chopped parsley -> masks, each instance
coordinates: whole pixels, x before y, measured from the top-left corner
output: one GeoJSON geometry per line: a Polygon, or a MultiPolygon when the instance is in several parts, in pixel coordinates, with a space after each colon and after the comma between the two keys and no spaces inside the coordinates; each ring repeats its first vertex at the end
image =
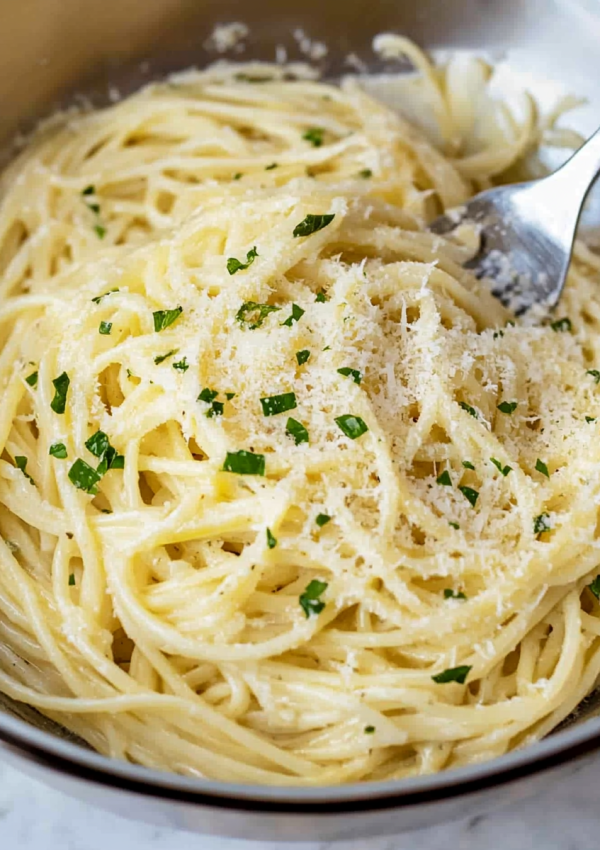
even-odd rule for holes
{"type": "Polygon", "coordinates": [[[461,591],[457,592],[449,588],[444,588],[444,599],[451,599],[466,600],[467,598],[465,594],[461,591]]]}
{"type": "Polygon", "coordinates": [[[358,438],[368,431],[368,427],[361,417],[350,414],[346,414],[335,418],[335,421],[338,426],[347,437],[353,440],[358,438]]]}
{"type": "Polygon", "coordinates": [[[67,454],[67,450],[65,444],[61,442],[56,442],[51,445],[49,449],[49,455],[54,457],[58,459],[66,459],[68,455],[67,454]]]}
{"type": "Polygon", "coordinates": [[[437,477],[436,482],[437,484],[445,486],[452,486],[452,481],[448,470],[446,470],[437,477]]]}
{"type": "Polygon", "coordinates": [[[238,172],[234,174],[233,179],[233,180],[237,180],[236,181],[242,178],[243,174],[244,173],[238,172]]]}
{"type": "Polygon", "coordinates": [[[505,414],[510,415],[515,411],[518,405],[517,401],[510,402],[504,401],[497,405],[497,409],[501,412],[505,414]]]}
{"type": "Polygon", "coordinates": [[[293,235],[295,237],[306,237],[328,226],[335,219],[335,214],[321,214],[317,215],[309,214],[294,228],[293,235]]]}
{"type": "Polygon", "coordinates": [[[374,725],[369,725],[364,727],[364,733],[367,734],[374,734],[376,730],[374,725]]]}
{"type": "Polygon", "coordinates": [[[269,549],[274,549],[277,545],[277,539],[273,535],[270,529],[267,526],[266,533],[267,545],[269,549]]]}
{"type": "Polygon", "coordinates": [[[173,363],[173,368],[179,371],[184,372],[188,371],[189,365],[185,356],[181,360],[173,363]]]}
{"type": "Polygon", "coordinates": [[[204,388],[199,395],[197,400],[204,402],[210,405],[209,409],[207,410],[206,415],[208,418],[212,418],[223,415],[224,411],[224,403],[215,400],[218,395],[218,391],[207,388],[204,388]]]}
{"type": "Polygon", "coordinates": [[[538,458],[535,467],[536,471],[537,471],[549,479],[550,476],[547,465],[543,461],[538,458]]]}
{"type": "Polygon", "coordinates": [[[322,146],[323,142],[324,129],[320,128],[309,128],[302,136],[303,139],[311,143],[314,147],[318,147],[322,146]]]}
{"type": "Polygon", "coordinates": [[[254,262],[255,258],[259,256],[257,252],[256,245],[252,249],[247,252],[245,264],[235,258],[228,258],[227,263],[227,270],[231,276],[232,275],[241,270],[246,270],[254,262]]]}
{"type": "Polygon", "coordinates": [[[325,525],[331,521],[331,517],[328,515],[323,513],[319,513],[316,518],[315,521],[318,527],[322,528],[325,525]]]}
{"type": "Polygon", "coordinates": [[[278,163],[273,163],[265,167],[265,170],[268,171],[276,169],[278,167],[278,163]]]}
{"type": "Polygon", "coordinates": [[[461,684],[464,684],[469,673],[473,666],[462,665],[454,668],[447,669],[441,673],[432,676],[433,681],[439,684],[454,682],[461,684]]]}
{"type": "Polygon", "coordinates": [[[460,485],[458,489],[459,489],[472,506],[475,507],[479,496],[479,492],[467,486],[460,485]]]}
{"type": "Polygon", "coordinates": [[[320,289],[315,298],[316,303],[323,303],[327,302],[329,299],[325,291],[326,290],[320,289]]]}
{"type": "Polygon", "coordinates": [[[286,434],[294,439],[296,445],[309,442],[309,432],[303,424],[291,417],[287,419],[286,428],[286,434]]]}
{"type": "Polygon", "coordinates": [[[270,313],[280,311],[281,308],[272,306],[267,304],[262,304],[252,301],[248,301],[241,305],[235,317],[240,324],[245,325],[251,330],[258,328],[262,325],[265,319],[270,313]]]}
{"type": "Polygon", "coordinates": [[[51,402],[51,409],[58,414],[64,414],[66,406],[66,399],[70,383],[70,379],[66,372],[63,373],[52,381],[55,388],[55,394],[51,402]]]}
{"type": "Polygon", "coordinates": [[[310,357],[310,350],[302,350],[297,352],[296,353],[296,357],[298,365],[302,365],[307,362],[310,357]]]}
{"type": "Polygon", "coordinates": [[[502,463],[495,458],[490,458],[491,463],[498,469],[501,474],[505,477],[512,471],[512,467],[507,465],[503,467],[502,463]]]}
{"type": "Polygon", "coordinates": [[[86,441],[85,446],[92,454],[98,458],[103,457],[110,446],[110,442],[108,436],[103,431],[98,430],[86,441]]]}
{"type": "Polygon", "coordinates": [[[231,400],[236,397],[236,393],[232,392],[226,392],[225,395],[227,400],[231,400]]]}
{"type": "Polygon", "coordinates": [[[550,326],[554,332],[572,332],[572,325],[571,321],[567,316],[556,321],[552,322],[550,326]]]}
{"type": "Polygon", "coordinates": [[[28,384],[32,387],[36,387],[38,382],[38,372],[36,369],[36,371],[32,373],[25,379],[28,384]]]}
{"type": "Polygon", "coordinates": [[[293,323],[298,322],[300,318],[304,315],[305,311],[298,305],[294,303],[292,306],[292,311],[290,315],[282,324],[282,326],[292,327],[293,323]]]}
{"type": "Polygon", "coordinates": [[[588,587],[594,596],[600,601],[600,574],[588,585],[588,587]]]}
{"type": "Polygon", "coordinates": [[[17,467],[23,474],[30,484],[34,485],[35,483],[32,477],[27,473],[26,469],[28,461],[27,457],[21,456],[15,456],[14,460],[17,467]]]}
{"type": "Polygon", "coordinates": [[[600,383],[600,371],[595,369],[591,369],[593,370],[587,370],[586,374],[588,374],[592,376],[593,377],[596,384],[600,383]]]}
{"type": "Polygon", "coordinates": [[[183,308],[179,305],[177,308],[169,310],[162,310],[153,312],[154,328],[155,332],[159,332],[165,329],[174,323],[183,312],[183,308]]]}
{"type": "Polygon", "coordinates": [[[467,469],[475,471],[475,466],[469,461],[462,461],[462,466],[467,469]]]}
{"type": "Polygon", "coordinates": [[[457,522],[451,521],[450,520],[448,524],[455,529],[458,530],[460,529],[460,525],[457,522]]]}
{"type": "Polygon", "coordinates": [[[551,530],[550,517],[548,513],[545,512],[534,518],[533,524],[533,528],[534,534],[538,535],[551,530]]]}
{"type": "Polygon", "coordinates": [[[92,495],[96,495],[98,491],[97,486],[102,477],[102,475],[82,459],[77,459],[71,467],[68,473],[69,478],[76,488],[92,495]]]}
{"type": "Polygon", "coordinates": [[[585,416],[585,422],[589,424],[594,422],[597,421],[597,417],[585,416]]]}
{"type": "Polygon", "coordinates": [[[268,417],[280,414],[296,408],[297,404],[296,396],[294,392],[288,392],[268,397],[264,397],[260,399],[263,415],[268,417]]]}
{"type": "Polygon", "coordinates": [[[218,391],[209,389],[210,388],[204,388],[200,393],[197,400],[207,402],[205,403],[210,403],[216,399],[218,395],[218,391]]]}
{"type": "Polygon", "coordinates": [[[307,585],[305,590],[299,597],[299,601],[307,619],[313,614],[318,615],[325,607],[325,603],[320,600],[320,596],[324,593],[329,585],[325,582],[314,579],[307,585]]]}
{"type": "Polygon", "coordinates": [[[363,169],[359,172],[359,176],[364,179],[367,179],[372,177],[373,173],[371,169],[365,168],[367,169],[363,169]]]}
{"type": "Polygon", "coordinates": [[[170,357],[178,353],[178,349],[173,349],[163,355],[156,356],[154,359],[154,364],[159,365],[160,364],[170,357]]]}
{"type": "Polygon", "coordinates": [[[118,288],[114,288],[99,296],[97,296],[91,299],[93,303],[98,304],[106,297],[111,294],[115,292],[118,292],[120,290],[118,288]]]}
{"type": "Polygon", "coordinates": [[[459,401],[459,406],[468,413],[475,418],[478,419],[478,413],[475,408],[463,401],[459,401]]]}
{"type": "Polygon", "coordinates": [[[250,451],[241,450],[236,452],[227,452],[223,467],[223,471],[229,472],[242,475],[254,475],[265,476],[265,456],[262,454],[256,454],[250,451]]]}
{"type": "Polygon", "coordinates": [[[95,194],[95,186],[93,185],[88,185],[87,187],[83,189],[81,194],[84,196],[87,196],[95,194]]]}
{"type": "Polygon", "coordinates": [[[99,333],[102,335],[110,335],[112,328],[112,322],[101,321],[99,327],[99,333]]]}
{"type": "Polygon", "coordinates": [[[222,416],[224,412],[224,403],[222,402],[214,401],[211,406],[211,408],[207,411],[206,416],[209,418],[213,418],[218,416],[222,416]]]}
{"type": "Polygon", "coordinates": [[[76,584],[75,576],[72,572],[69,576],[68,583],[69,586],[75,586],[76,584]]]}
{"type": "Polygon", "coordinates": [[[107,232],[106,227],[100,224],[96,224],[94,227],[94,231],[98,237],[99,239],[103,239],[107,232]]]}
{"type": "Polygon", "coordinates": [[[97,472],[102,476],[111,469],[124,469],[124,456],[119,454],[115,448],[110,443],[108,436],[103,431],[98,430],[85,443],[86,448],[95,456],[101,460],[97,468],[97,472]]]}
{"type": "Polygon", "coordinates": [[[352,380],[359,386],[362,380],[362,375],[360,371],[349,367],[342,367],[337,370],[338,373],[346,377],[352,377],[352,380]]]}

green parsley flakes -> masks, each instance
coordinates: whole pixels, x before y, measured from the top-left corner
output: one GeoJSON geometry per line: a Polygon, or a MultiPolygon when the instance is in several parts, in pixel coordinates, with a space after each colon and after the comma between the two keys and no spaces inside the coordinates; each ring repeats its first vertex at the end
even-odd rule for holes
{"type": "Polygon", "coordinates": [[[101,476],[107,473],[111,469],[124,469],[124,456],[119,454],[115,448],[110,443],[108,436],[103,431],[99,430],[85,442],[86,448],[95,456],[101,460],[96,470],[101,476]]]}
{"type": "Polygon", "coordinates": [[[235,452],[227,452],[225,460],[222,469],[224,471],[242,475],[254,475],[265,476],[265,457],[266,456],[243,450],[235,452]]]}
{"type": "Polygon", "coordinates": [[[302,136],[303,139],[311,143],[314,147],[318,147],[322,146],[323,142],[324,128],[310,128],[304,132],[302,136]]]}
{"type": "Polygon", "coordinates": [[[305,590],[299,597],[299,601],[307,619],[313,614],[318,615],[325,607],[325,602],[321,601],[320,597],[328,587],[328,583],[313,579],[307,586],[305,590]]]}
{"type": "Polygon", "coordinates": [[[26,469],[28,461],[27,457],[21,456],[15,456],[14,460],[17,468],[21,471],[30,484],[34,485],[35,483],[32,477],[27,473],[26,469]]]}
{"type": "Polygon", "coordinates": [[[373,173],[371,169],[365,168],[367,169],[363,169],[359,172],[359,176],[363,179],[368,179],[372,177],[373,173]]]}
{"type": "Polygon", "coordinates": [[[267,527],[266,531],[267,547],[270,549],[274,549],[277,545],[277,540],[274,536],[269,528],[267,527]]]}
{"type": "Polygon", "coordinates": [[[280,311],[281,308],[265,304],[258,303],[253,301],[248,301],[241,306],[236,314],[235,318],[241,325],[246,327],[251,330],[261,327],[265,319],[270,313],[280,311]]]}
{"type": "Polygon", "coordinates": [[[210,403],[216,399],[218,395],[218,391],[207,388],[204,388],[200,393],[197,400],[205,402],[210,403]]]}
{"type": "Polygon", "coordinates": [[[297,352],[296,353],[296,357],[298,365],[302,365],[307,362],[310,357],[310,350],[302,350],[297,352]]]}
{"type": "Polygon", "coordinates": [[[315,521],[318,527],[321,528],[325,525],[331,521],[331,517],[328,515],[323,513],[319,513],[316,518],[315,521]]]}
{"type": "Polygon", "coordinates": [[[364,733],[367,734],[374,734],[376,730],[375,726],[371,725],[369,725],[364,727],[364,733]]]}
{"type": "Polygon", "coordinates": [[[275,169],[278,167],[278,163],[275,162],[265,167],[266,172],[267,171],[270,171],[275,169]]]}
{"type": "Polygon", "coordinates": [[[449,599],[466,600],[467,598],[465,594],[461,591],[457,592],[449,588],[444,588],[444,599],[449,599]]]}
{"type": "Polygon", "coordinates": [[[100,224],[96,224],[94,227],[94,231],[98,237],[99,239],[103,239],[105,236],[107,232],[106,227],[100,224]]]}
{"type": "Polygon", "coordinates": [[[458,489],[465,497],[474,508],[479,497],[479,492],[470,487],[461,485],[458,489]]]}
{"type": "Polygon", "coordinates": [[[263,415],[268,417],[280,414],[296,408],[297,404],[296,396],[294,392],[288,392],[282,394],[266,397],[260,399],[263,415]]]}
{"type": "Polygon", "coordinates": [[[588,585],[588,587],[594,596],[600,601],[600,574],[588,585]]]}
{"type": "Polygon", "coordinates": [[[554,332],[572,332],[572,325],[571,321],[567,316],[556,321],[552,322],[550,326],[554,332]]]}
{"type": "Polygon", "coordinates": [[[552,527],[550,523],[550,515],[545,512],[534,518],[533,524],[533,528],[534,534],[538,535],[551,530],[552,527]]]}
{"type": "Polygon", "coordinates": [[[99,333],[102,335],[110,335],[113,326],[111,322],[101,321],[99,327],[99,333]]]}
{"type": "Polygon", "coordinates": [[[70,586],[71,587],[76,585],[75,575],[72,572],[69,576],[68,582],[68,586],[70,586]]]}
{"type": "Polygon", "coordinates": [[[294,439],[296,445],[309,442],[309,434],[307,429],[302,423],[291,417],[287,419],[286,428],[286,434],[294,439]]]}
{"type": "Polygon", "coordinates": [[[25,379],[28,385],[35,388],[37,386],[38,380],[38,372],[36,369],[36,371],[32,373],[27,377],[25,379]]]}
{"type": "Polygon", "coordinates": [[[510,402],[504,401],[497,405],[497,409],[501,412],[507,415],[511,415],[516,409],[518,405],[517,401],[510,402]]]}
{"type": "Polygon", "coordinates": [[[224,403],[215,400],[218,395],[218,391],[208,388],[204,388],[200,393],[197,400],[209,404],[210,406],[205,415],[209,418],[212,418],[223,415],[224,411],[224,403]]]}
{"type": "Polygon", "coordinates": [[[543,461],[538,458],[536,462],[535,469],[549,480],[550,476],[547,465],[543,461]]]}
{"type": "Polygon", "coordinates": [[[454,668],[447,669],[441,673],[432,676],[433,681],[440,684],[455,682],[460,684],[464,684],[469,673],[473,666],[462,665],[454,668]]]}
{"type": "Polygon", "coordinates": [[[98,491],[97,486],[103,476],[82,459],[77,459],[71,467],[68,473],[69,478],[76,488],[92,495],[96,495],[98,491]]]}
{"type": "Polygon", "coordinates": [[[466,469],[472,470],[474,471],[475,470],[475,466],[469,461],[462,461],[462,466],[466,469]]]}
{"type": "Polygon", "coordinates": [[[338,373],[346,377],[351,377],[354,382],[359,386],[362,380],[362,375],[360,371],[349,367],[344,367],[337,369],[338,373]]]}
{"type": "Polygon", "coordinates": [[[592,370],[587,370],[586,374],[587,374],[593,377],[596,384],[600,384],[600,371],[595,369],[590,369],[592,370]]]}
{"type": "Polygon", "coordinates": [[[477,410],[473,407],[464,401],[460,401],[459,404],[460,407],[472,416],[477,419],[479,418],[477,410]]]}
{"type": "Polygon", "coordinates": [[[443,486],[452,486],[452,481],[448,470],[444,470],[436,479],[436,483],[443,486]]]}
{"type": "Polygon", "coordinates": [[[457,530],[461,529],[460,528],[460,525],[456,522],[452,521],[449,521],[448,524],[453,528],[457,530]]]}
{"type": "Polygon", "coordinates": [[[512,471],[512,467],[507,465],[503,466],[501,462],[495,458],[490,458],[490,462],[496,467],[503,477],[505,477],[512,471]]]}
{"type": "Polygon", "coordinates": [[[116,292],[120,292],[118,288],[114,288],[102,294],[91,299],[93,303],[98,304],[105,298],[111,294],[116,292]]]}
{"type": "Polygon", "coordinates": [[[325,291],[326,290],[320,289],[316,295],[315,302],[318,303],[323,303],[327,302],[329,299],[325,291]]]}
{"type": "Polygon", "coordinates": [[[180,361],[174,362],[172,365],[174,369],[182,372],[186,372],[189,367],[186,357],[183,357],[180,361]]]}
{"type": "Polygon", "coordinates": [[[173,349],[163,355],[159,355],[154,358],[154,362],[157,366],[170,357],[178,353],[178,349],[173,349]]]}
{"type": "Polygon", "coordinates": [[[241,270],[246,270],[254,262],[255,258],[259,256],[257,252],[256,246],[255,246],[247,252],[245,264],[235,258],[228,258],[227,263],[227,270],[231,276],[232,275],[241,270]]]}
{"type": "Polygon", "coordinates": [[[282,326],[290,327],[296,322],[304,315],[305,311],[298,305],[294,303],[292,306],[292,311],[290,315],[282,324],[282,326]]]}
{"type": "Polygon", "coordinates": [[[95,194],[95,186],[93,185],[88,185],[87,187],[83,189],[81,193],[83,196],[87,196],[95,194]]]}
{"type": "Polygon", "coordinates": [[[161,310],[153,312],[154,328],[154,332],[159,332],[167,328],[175,322],[183,312],[183,308],[179,305],[177,308],[169,310],[161,310]]]}
{"type": "Polygon", "coordinates": [[[321,214],[317,215],[309,214],[293,229],[293,237],[306,237],[328,226],[335,219],[335,214],[321,214]]]}
{"type": "Polygon", "coordinates": [[[64,372],[52,381],[55,388],[55,394],[50,405],[53,411],[58,414],[64,414],[66,406],[66,399],[70,383],[70,379],[67,373],[64,372]]]}
{"type": "Polygon", "coordinates": [[[585,422],[589,424],[597,421],[597,417],[585,416],[585,422]]]}
{"type": "Polygon", "coordinates": [[[67,454],[67,450],[65,444],[61,442],[56,442],[51,445],[49,449],[49,455],[58,459],[66,459],[68,455],[67,454]]]}
{"type": "Polygon", "coordinates": [[[334,420],[338,426],[347,437],[353,440],[358,438],[368,431],[368,427],[361,417],[350,414],[346,414],[336,418],[334,420]]]}

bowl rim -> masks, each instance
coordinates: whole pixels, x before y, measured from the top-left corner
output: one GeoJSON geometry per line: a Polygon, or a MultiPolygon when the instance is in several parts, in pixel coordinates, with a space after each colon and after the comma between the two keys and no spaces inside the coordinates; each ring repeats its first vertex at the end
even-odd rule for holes
{"type": "Polygon", "coordinates": [[[446,801],[517,781],[581,759],[600,749],[600,717],[592,718],[528,746],[491,760],[431,775],[395,780],[309,787],[244,784],[181,776],[107,757],[33,727],[19,719],[0,713],[0,753],[4,744],[14,755],[51,771],[104,786],[149,797],[215,808],[281,814],[328,814],[400,809],[415,805],[446,801]]]}

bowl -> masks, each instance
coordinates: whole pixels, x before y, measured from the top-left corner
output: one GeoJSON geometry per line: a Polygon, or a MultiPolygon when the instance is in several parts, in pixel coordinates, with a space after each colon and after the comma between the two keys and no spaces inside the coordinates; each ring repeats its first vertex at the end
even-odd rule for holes
{"type": "MultiPolygon", "coordinates": [[[[200,67],[221,57],[210,35],[216,25],[242,20],[250,30],[234,59],[275,59],[277,45],[285,46],[289,59],[306,59],[304,35],[326,44],[328,51],[317,63],[325,75],[335,77],[349,70],[347,55],[354,54],[371,70],[382,70],[371,49],[372,37],[382,31],[398,31],[430,49],[475,49],[511,67],[541,98],[569,92],[588,97],[591,105],[578,113],[577,128],[589,132],[597,126],[600,16],[595,0],[364,0],[342,3],[335,0],[256,0],[251,5],[229,0],[107,0],[83,5],[80,0],[29,0],[25,3],[0,3],[1,72],[0,77],[0,143],[6,152],[16,135],[27,131],[42,117],[83,97],[99,105],[169,72],[195,65],[200,67]]],[[[245,785],[186,778],[103,758],[43,716],[0,695],[0,758],[70,794],[126,816],[197,832],[260,840],[298,841],[348,839],[395,833],[471,815],[541,790],[544,786],[579,770],[600,749],[600,720],[595,716],[599,700],[593,695],[562,728],[534,746],[468,768],[402,781],[304,789],[245,785]]]]}

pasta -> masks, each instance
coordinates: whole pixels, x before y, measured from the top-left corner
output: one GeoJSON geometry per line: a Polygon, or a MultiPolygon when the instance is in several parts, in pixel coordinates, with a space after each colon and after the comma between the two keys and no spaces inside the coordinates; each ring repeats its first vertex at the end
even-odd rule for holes
{"type": "Polygon", "coordinates": [[[598,514],[600,499],[600,259],[579,243],[558,315],[540,320],[513,318],[462,265],[477,251],[477,236],[466,231],[451,241],[427,232],[428,220],[495,182],[517,178],[536,166],[539,146],[561,137],[554,116],[545,123],[526,93],[515,107],[492,98],[486,63],[458,56],[437,68],[414,46],[400,41],[419,73],[396,80],[388,91],[411,104],[413,124],[373,94],[377,85],[349,79],[336,86],[306,78],[289,81],[283,68],[251,65],[185,73],[100,111],[59,116],[38,132],[2,176],[0,218],[0,380],[0,691],[58,721],[103,754],[189,775],[254,783],[307,785],[401,778],[473,763],[530,743],[552,730],[593,689],[600,670],[600,606],[598,514]]]}

